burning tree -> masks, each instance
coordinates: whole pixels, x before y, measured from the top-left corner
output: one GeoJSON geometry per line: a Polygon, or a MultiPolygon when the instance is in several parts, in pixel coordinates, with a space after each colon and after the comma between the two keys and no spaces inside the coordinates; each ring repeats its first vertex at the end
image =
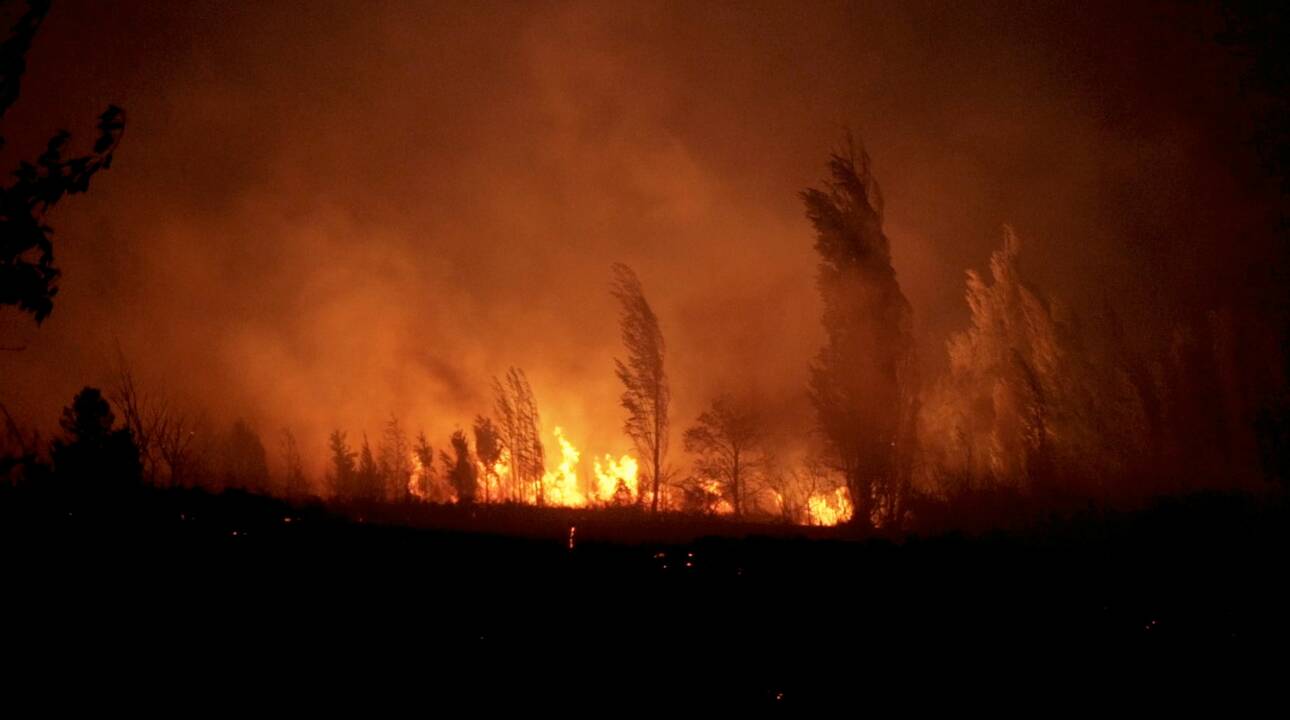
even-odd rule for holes
{"type": "Polygon", "coordinates": [[[449,439],[454,451],[453,457],[441,451],[441,461],[445,467],[445,471],[452,486],[456,493],[457,502],[461,504],[469,504],[474,502],[477,486],[477,469],[472,461],[468,439],[463,431],[457,429],[449,439]]]}
{"type": "Polygon", "coordinates": [[[511,498],[523,503],[531,488],[538,504],[543,504],[542,480],[545,469],[544,447],[540,435],[540,419],[535,398],[527,378],[522,370],[513,367],[507,372],[505,382],[494,377],[495,408],[500,441],[505,457],[502,462],[508,465],[511,479],[511,498]]]}
{"type": "MultiPolygon", "coordinates": [[[[612,266],[613,279],[610,294],[621,303],[620,325],[623,342],[628,354],[627,362],[615,358],[616,374],[625,387],[620,402],[628,414],[624,427],[645,467],[651,494],[651,512],[658,512],[661,476],[667,449],[669,388],[664,366],[665,346],[657,318],[644,296],[642,287],[635,273],[626,265],[619,263],[612,266]]],[[[641,485],[642,496],[646,486],[641,485]]]]}
{"type": "Polygon", "coordinates": [[[496,485],[499,479],[497,466],[502,457],[503,446],[501,436],[490,418],[481,415],[476,417],[473,428],[476,445],[475,452],[480,464],[483,475],[484,503],[490,502],[490,487],[496,485]]]}
{"type": "Polygon", "coordinates": [[[921,423],[930,467],[941,476],[942,489],[952,495],[970,489],[1001,485],[1032,490],[1071,492],[1082,481],[1089,491],[1105,492],[1108,478],[1122,477],[1130,461],[1146,452],[1140,444],[1150,440],[1144,399],[1120,360],[1094,354],[1078,332],[1074,319],[1023,279],[1018,262],[1022,245],[1012,229],[1005,227],[1003,247],[991,254],[989,278],[969,270],[966,297],[971,313],[971,327],[953,336],[948,343],[949,372],[931,388],[921,423]]]}
{"type": "Polygon", "coordinates": [[[445,499],[434,470],[434,453],[424,432],[420,431],[418,435],[412,451],[416,461],[414,471],[414,486],[413,495],[424,501],[441,501],[445,499]]]}
{"type": "Polygon", "coordinates": [[[734,515],[742,516],[749,491],[748,484],[754,472],[760,467],[759,448],[761,429],[757,414],[749,402],[739,400],[728,394],[722,394],[713,401],[708,409],[700,415],[696,424],[684,432],[684,443],[686,451],[697,455],[696,469],[700,477],[716,482],[729,502],[734,515]]]}
{"type": "Polygon", "coordinates": [[[411,449],[406,435],[396,416],[391,416],[385,427],[380,450],[380,470],[385,482],[384,496],[391,501],[399,502],[408,500],[414,468],[411,461],[411,449]]]}
{"type": "Polygon", "coordinates": [[[809,188],[800,194],[816,236],[815,248],[820,257],[818,286],[824,306],[823,323],[827,339],[811,368],[810,391],[831,460],[844,476],[854,509],[852,520],[860,524],[872,523],[875,511],[898,522],[908,481],[918,389],[911,327],[911,308],[899,285],[891,260],[889,241],[882,230],[883,202],[866,153],[861,148],[858,157],[849,137],[844,151],[832,154],[828,165],[831,177],[823,190],[809,188]]]}

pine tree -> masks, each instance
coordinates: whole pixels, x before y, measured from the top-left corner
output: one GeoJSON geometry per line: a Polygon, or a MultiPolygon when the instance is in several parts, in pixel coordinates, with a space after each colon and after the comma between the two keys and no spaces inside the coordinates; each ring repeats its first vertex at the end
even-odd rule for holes
{"type": "Polygon", "coordinates": [[[328,478],[333,497],[343,501],[353,500],[357,495],[355,459],[356,455],[349,446],[344,432],[338,429],[333,431],[329,437],[329,448],[331,455],[331,464],[332,468],[328,478]]]}

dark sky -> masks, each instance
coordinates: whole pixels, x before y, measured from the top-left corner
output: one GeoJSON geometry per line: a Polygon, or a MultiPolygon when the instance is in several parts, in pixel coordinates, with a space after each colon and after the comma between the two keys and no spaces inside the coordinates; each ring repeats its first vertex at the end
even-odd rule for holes
{"type": "Polygon", "coordinates": [[[127,109],[128,127],[113,168],[50,217],[63,278],[54,313],[40,329],[8,309],[0,314],[2,344],[28,346],[23,353],[0,353],[0,402],[47,428],[80,385],[109,383],[118,341],[145,385],[223,420],[245,415],[267,435],[290,424],[314,455],[333,426],[375,435],[391,412],[439,437],[491,406],[487,380],[513,364],[527,369],[545,418],[594,453],[625,451],[611,361],[619,347],[607,267],[618,260],[636,268],[668,337],[677,432],[718,389],[752,386],[797,427],[811,419],[804,397],[807,364],[821,342],[810,232],[796,192],[819,181],[846,125],[865,141],[882,183],[896,270],[915,311],[923,362],[933,371],[944,363],[946,336],[964,325],[963,271],[983,267],[1009,222],[1025,242],[1024,268],[1041,289],[1082,312],[1113,303],[1141,336],[1157,335],[1186,313],[1225,304],[1255,308],[1267,292],[1272,196],[1249,143],[1257,110],[1239,85],[1243,62],[1213,41],[1219,17],[1209,6],[1124,3],[701,3],[58,2],[34,43],[20,101],[4,119],[6,168],[64,126],[88,146],[95,116],[110,102],[127,109]]]}

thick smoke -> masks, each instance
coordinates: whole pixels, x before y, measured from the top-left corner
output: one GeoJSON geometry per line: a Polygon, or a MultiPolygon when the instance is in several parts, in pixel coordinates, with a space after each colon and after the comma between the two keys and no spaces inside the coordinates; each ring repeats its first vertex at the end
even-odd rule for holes
{"type": "MultiPolygon", "coordinates": [[[[412,437],[423,428],[437,451],[491,405],[490,380],[513,366],[526,370],[548,434],[556,424],[593,454],[627,451],[612,359],[621,352],[607,270],[615,261],[630,264],[642,278],[667,340],[676,437],[720,391],[756,394],[785,438],[811,440],[807,367],[822,343],[812,238],[796,193],[818,183],[845,124],[862,135],[884,189],[894,267],[910,304],[925,377],[948,377],[941,392],[982,392],[975,379],[1013,364],[981,360],[980,337],[996,328],[964,303],[963,271],[986,265],[1007,222],[1024,238],[1026,278],[1090,323],[1114,307],[1126,348],[1156,387],[1197,346],[1225,333],[1222,377],[1244,404],[1231,410],[1236,423],[1281,370],[1276,318],[1259,315],[1279,287],[1270,275],[1277,207],[1247,138],[1256,119],[1240,89],[1244,62],[1212,39],[1222,26],[1211,11],[971,3],[696,5],[566,3],[430,6],[417,2],[270,4],[59,2],[32,48],[22,98],[6,118],[6,167],[62,125],[88,143],[92,119],[109,101],[127,108],[130,125],[113,169],[51,219],[63,282],[52,317],[40,328],[8,311],[0,315],[0,344],[27,348],[0,354],[0,398],[15,415],[46,428],[82,384],[110,385],[119,346],[143,386],[225,428],[242,417],[263,436],[274,464],[281,428],[291,428],[308,473],[320,474],[333,428],[378,439],[393,414],[412,437]]],[[[942,462],[1018,475],[989,449],[1022,443],[1021,394],[996,398],[1011,411],[965,426],[972,459],[942,462]]],[[[971,292],[981,301],[1001,282],[980,279],[971,292]]],[[[1045,361],[1040,335],[1025,350],[1045,361]]],[[[1069,452],[1086,452],[1088,441],[1072,437],[1069,452]]]]}

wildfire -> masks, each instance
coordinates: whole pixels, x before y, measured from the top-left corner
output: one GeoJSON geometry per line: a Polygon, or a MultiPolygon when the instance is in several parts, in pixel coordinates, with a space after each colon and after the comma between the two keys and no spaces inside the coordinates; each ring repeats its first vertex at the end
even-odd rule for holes
{"type": "Polygon", "coordinates": [[[850,519],[854,510],[845,487],[837,487],[833,493],[812,494],[808,500],[808,510],[810,525],[833,526],[850,519]]]}
{"type": "Polygon", "coordinates": [[[596,492],[597,498],[603,503],[632,502],[638,497],[638,462],[632,457],[626,454],[615,460],[610,454],[605,454],[601,460],[594,460],[593,465],[597,483],[596,492]]]}
{"type": "MultiPolygon", "coordinates": [[[[635,504],[640,491],[639,462],[628,453],[617,457],[607,453],[591,459],[590,468],[579,471],[585,455],[574,444],[563,427],[556,426],[552,434],[560,450],[558,466],[544,472],[540,480],[541,501],[548,506],[578,508],[635,504]]],[[[475,502],[536,502],[539,495],[535,492],[525,493],[525,497],[515,497],[515,491],[507,481],[511,475],[511,455],[503,448],[498,460],[490,467],[476,460],[478,490],[475,502]]],[[[814,493],[807,499],[805,520],[810,525],[831,526],[848,521],[854,511],[845,486],[832,491],[814,493]]],[[[425,466],[420,456],[414,452],[409,456],[412,472],[407,487],[412,496],[424,502],[454,502],[456,494],[443,477],[436,475],[434,468],[425,466]]],[[[734,509],[730,499],[726,497],[720,483],[713,479],[705,478],[699,481],[708,498],[707,511],[719,515],[733,514],[734,509]]],[[[783,513],[787,500],[780,492],[774,491],[774,506],[783,513]]],[[[663,507],[672,506],[676,499],[669,502],[666,492],[660,502],[663,507]]]]}
{"type": "Polygon", "coordinates": [[[408,482],[408,490],[411,495],[422,501],[428,501],[430,497],[429,489],[430,485],[426,476],[427,472],[418,454],[414,452],[410,454],[411,466],[413,470],[408,482]]]}
{"type": "Polygon", "coordinates": [[[581,454],[564,435],[562,429],[557,426],[553,432],[561,448],[561,463],[555,470],[546,472],[542,479],[545,501],[550,505],[569,507],[582,507],[588,505],[588,498],[579,487],[577,472],[577,467],[581,454]]]}
{"type": "Polygon", "coordinates": [[[714,498],[716,501],[710,504],[710,511],[716,514],[733,514],[734,509],[730,501],[724,495],[722,487],[716,480],[706,478],[699,481],[704,492],[710,497],[714,498]]]}

